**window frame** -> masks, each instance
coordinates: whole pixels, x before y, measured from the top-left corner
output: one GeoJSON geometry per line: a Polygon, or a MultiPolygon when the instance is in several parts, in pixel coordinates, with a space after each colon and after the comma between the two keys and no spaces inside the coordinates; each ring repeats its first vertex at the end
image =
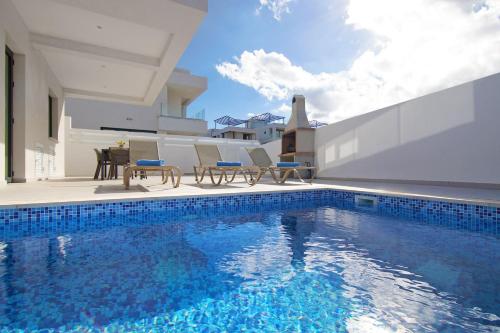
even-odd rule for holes
{"type": "Polygon", "coordinates": [[[48,95],[48,137],[53,140],[58,141],[59,120],[58,119],[58,99],[50,93],[48,95]]]}

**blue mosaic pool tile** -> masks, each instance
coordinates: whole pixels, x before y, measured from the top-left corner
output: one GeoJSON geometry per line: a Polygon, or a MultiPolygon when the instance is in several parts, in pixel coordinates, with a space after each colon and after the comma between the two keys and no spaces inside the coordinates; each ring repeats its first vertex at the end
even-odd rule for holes
{"type": "Polygon", "coordinates": [[[161,199],[53,205],[41,207],[29,207],[0,209],[0,237],[15,235],[23,236],[60,230],[78,230],[79,227],[98,226],[103,224],[122,223],[120,219],[124,217],[129,220],[133,217],[155,216],[159,214],[163,218],[207,214],[217,215],[222,212],[257,211],[270,208],[294,208],[301,205],[322,204],[331,204],[355,210],[355,196],[360,195],[375,198],[378,202],[376,213],[432,223],[460,229],[496,235],[500,234],[500,207],[429,200],[327,189],[319,190],[294,191],[267,193],[228,195],[216,196],[161,199]]]}
{"type": "Polygon", "coordinates": [[[426,220],[439,224],[448,225],[452,224],[457,228],[467,230],[494,234],[498,234],[498,227],[500,220],[500,209],[496,207],[484,206],[473,204],[458,203],[398,197],[384,196],[377,196],[379,203],[379,211],[393,216],[404,217],[413,219],[426,220]]]}

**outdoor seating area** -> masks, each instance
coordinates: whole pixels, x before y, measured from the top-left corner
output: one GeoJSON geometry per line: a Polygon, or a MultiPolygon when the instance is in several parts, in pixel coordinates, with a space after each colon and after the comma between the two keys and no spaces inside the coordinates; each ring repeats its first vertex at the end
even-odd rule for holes
{"type": "MultiPolygon", "coordinates": [[[[283,184],[294,174],[300,182],[305,182],[302,173],[307,172],[307,178],[311,184],[316,175],[316,167],[302,165],[298,162],[278,162],[275,166],[264,148],[245,148],[254,165],[245,165],[240,161],[228,161],[223,159],[218,146],[213,144],[194,144],[199,164],[193,166],[195,180],[197,184],[202,184],[206,174],[210,179],[213,186],[220,186],[223,180],[227,184],[231,183],[240,175],[248,185],[253,186],[259,182],[264,174],[269,172],[276,184],[283,184]]],[[[125,189],[129,189],[131,179],[138,178],[142,180],[153,174],[159,173],[161,177],[161,183],[166,184],[170,178],[174,188],[178,187],[181,181],[182,172],[179,166],[171,165],[166,165],[165,159],[161,159],[157,141],[149,140],[129,140],[128,148],[120,147],[112,147],[101,149],[94,148],[97,159],[97,164],[93,180],[104,179],[118,179],[121,173],[125,189]],[[123,169],[119,173],[119,167],[123,169]]]]}

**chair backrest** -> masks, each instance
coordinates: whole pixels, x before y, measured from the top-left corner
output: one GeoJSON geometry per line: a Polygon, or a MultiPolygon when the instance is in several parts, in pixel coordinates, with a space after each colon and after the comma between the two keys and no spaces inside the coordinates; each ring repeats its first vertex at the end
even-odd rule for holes
{"type": "Polygon", "coordinates": [[[110,147],[109,150],[110,159],[112,163],[123,165],[129,163],[130,156],[129,155],[129,149],[120,148],[116,147],[110,147]]]}
{"type": "Polygon", "coordinates": [[[247,151],[254,165],[260,167],[268,167],[274,164],[267,153],[264,148],[259,147],[257,148],[246,148],[247,151]]]}
{"type": "Polygon", "coordinates": [[[158,147],[157,141],[147,140],[129,140],[130,158],[130,163],[135,164],[137,160],[143,159],[152,160],[159,160],[159,156],[158,147]]]}
{"type": "Polygon", "coordinates": [[[214,166],[216,165],[218,161],[222,161],[222,160],[219,149],[218,149],[217,145],[212,145],[194,144],[197,154],[199,160],[200,166],[214,166]]]}
{"type": "Polygon", "coordinates": [[[98,162],[101,161],[102,157],[102,155],[101,150],[100,150],[96,148],[94,148],[95,154],[96,152],[96,157],[98,162]]]}

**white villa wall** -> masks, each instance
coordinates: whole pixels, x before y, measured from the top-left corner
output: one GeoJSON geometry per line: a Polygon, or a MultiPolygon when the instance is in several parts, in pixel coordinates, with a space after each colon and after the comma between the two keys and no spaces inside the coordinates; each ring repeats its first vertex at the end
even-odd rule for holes
{"type": "Polygon", "coordinates": [[[168,97],[168,101],[166,115],[177,117],[184,117],[182,110],[182,106],[183,98],[175,89],[169,88],[167,90],[168,97]]]}
{"type": "Polygon", "coordinates": [[[90,177],[94,175],[96,164],[96,156],[93,148],[101,149],[116,145],[116,141],[121,140],[127,142],[131,139],[141,139],[158,140],[160,152],[160,158],[165,159],[168,164],[172,164],[180,167],[184,173],[193,173],[193,166],[198,164],[196,153],[194,149],[194,143],[207,144],[214,144],[218,145],[224,160],[231,161],[241,161],[245,165],[252,165],[250,158],[244,147],[254,147],[259,146],[258,141],[223,139],[217,139],[204,137],[169,135],[155,134],[92,130],[71,128],[71,119],[67,116],[67,124],[68,130],[67,134],[66,157],[66,176],[73,177],[90,177]]]}
{"type": "Polygon", "coordinates": [[[14,181],[25,181],[64,176],[64,112],[64,94],[61,86],[41,54],[32,47],[28,30],[18,12],[10,1],[0,1],[0,44],[2,48],[0,58],[0,87],[2,92],[0,99],[0,183],[4,184],[5,166],[5,123],[6,115],[4,90],[5,92],[5,44],[15,53],[14,78],[15,82],[14,95],[14,165],[14,181]],[[48,137],[48,93],[57,98],[58,104],[57,108],[59,120],[58,141],[48,137]],[[42,163],[36,166],[35,159],[42,163]]]}
{"type": "Polygon", "coordinates": [[[319,168],[319,177],[358,179],[391,180],[399,181],[406,180],[429,182],[500,184],[500,73],[488,77],[346,120],[317,129],[315,141],[316,163],[319,168]]]}
{"type": "Polygon", "coordinates": [[[109,102],[84,99],[68,98],[66,105],[67,115],[72,118],[72,126],[76,128],[91,129],[98,130],[102,127],[107,127],[146,130],[158,131],[158,119],[162,107],[166,108],[166,100],[167,98],[166,89],[163,89],[161,93],[152,106],[142,106],[127,104],[116,102],[109,102]]]}
{"type": "Polygon", "coordinates": [[[72,98],[67,99],[66,107],[67,115],[72,118],[72,124],[73,128],[92,129],[98,130],[102,127],[106,127],[132,129],[153,131],[164,130],[163,128],[159,128],[159,115],[183,118],[182,106],[183,98],[175,89],[168,88],[164,88],[161,93],[152,106],[144,106],[127,104],[116,102],[110,102],[95,100],[72,98]]]}

